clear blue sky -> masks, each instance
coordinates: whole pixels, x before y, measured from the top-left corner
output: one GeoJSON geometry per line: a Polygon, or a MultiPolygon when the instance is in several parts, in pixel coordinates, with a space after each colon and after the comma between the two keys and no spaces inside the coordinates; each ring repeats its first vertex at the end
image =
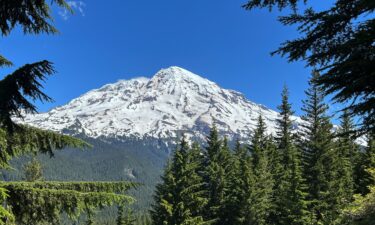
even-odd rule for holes
{"type": "MultiPolygon", "coordinates": [[[[55,106],[64,104],[87,91],[118,80],[142,76],[150,77],[160,69],[175,65],[182,67],[201,75],[217,83],[222,87],[242,92],[251,100],[275,109],[280,101],[280,93],[284,83],[289,86],[294,107],[298,113],[310,73],[310,69],[304,67],[303,62],[288,64],[286,59],[278,56],[271,57],[270,52],[276,49],[280,43],[297,35],[295,28],[282,26],[276,19],[280,12],[270,13],[266,10],[245,11],[241,6],[245,0],[225,0],[213,1],[191,0],[187,1],[165,0],[146,0],[142,1],[128,0],[94,1],[83,0],[84,5],[76,1],[76,14],[66,15],[58,9],[54,9],[56,27],[60,30],[60,34],[55,36],[25,36],[19,31],[14,31],[10,36],[0,39],[0,52],[19,66],[26,63],[47,59],[54,62],[58,73],[49,79],[45,86],[46,92],[55,99],[55,103],[42,105],[38,104],[40,110],[45,111],[55,106]]],[[[10,69],[1,71],[0,77],[4,76],[10,69]]]]}

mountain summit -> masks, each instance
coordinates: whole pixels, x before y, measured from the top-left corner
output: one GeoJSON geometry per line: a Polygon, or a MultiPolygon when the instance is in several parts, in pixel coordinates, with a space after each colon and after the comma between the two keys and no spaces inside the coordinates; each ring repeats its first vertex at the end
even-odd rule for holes
{"type": "Polygon", "coordinates": [[[142,77],[129,80],[121,80],[115,83],[106,85],[98,89],[92,90],[63,106],[55,108],[48,112],[34,115],[27,115],[24,122],[34,126],[55,131],[81,133],[94,138],[102,137],[119,138],[133,137],[140,138],[150,137],[157,138],[175,138],[181,133],[185,133],[189,136],[193,136],[203,138],[207,133],[211,125],[215,123],[220,132],[233,138],[237,135],[247,138],[255,127],[258,115],[262,113],[270,132],[274,132],[275,123],[278,113],[246,99],[241,93],[221,88],[215,83],[184,69],[174,66],[159,71],[151,78],[142,77]]]}

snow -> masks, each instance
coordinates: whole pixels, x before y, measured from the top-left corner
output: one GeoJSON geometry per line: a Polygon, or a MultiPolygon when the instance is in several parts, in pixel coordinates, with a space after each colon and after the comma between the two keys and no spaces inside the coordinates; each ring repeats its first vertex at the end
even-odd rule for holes
{"type": "MultiPolygon", "coordinates": [[[[207,133],[208,129],[214,122],[220,131],[232,138],[237,134],[244,138],[249,137],[256,124],[258,115],[262,114],[267,125],[269,133],[274,133],[278,113],[263,106],[247,100],[241,93],[221,88],[215,83],[182,68],[174,67],[160,70],[151,78],[140,77],[129,80],[121,80],[115,83],[106,85],[98,89],[92,90],[63,106],[55,108],[46,113],[27,115],[23,122],[40,128],[63,132],[67,130],[83,133],[93,138],[102,137],[139,137],[172,138],[177,136],[181,132],[186,132],[191,136],[197,136],[203,138],[207,133]]],[[[296,125],[301,122],[301,118],[295,117],[296,125]]]]}

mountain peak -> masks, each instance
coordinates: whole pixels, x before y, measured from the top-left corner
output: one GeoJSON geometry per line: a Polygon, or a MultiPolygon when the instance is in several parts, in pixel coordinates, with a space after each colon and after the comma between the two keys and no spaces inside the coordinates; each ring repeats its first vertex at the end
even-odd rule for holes
{"type": "Polygon", "coordinates": [[[203,83],[214,83],[192,72],[180,67],[176,66],[172,66],[164,69],[162,69],[156,73],[152,79],[155,80],[174,80],[179,82],[188,81],[186,82],[203,83]]]}
{"type": "Polygon", "coordinates": [[[25,122],[38,127],[58,131],[73,131],[79,133],[84,131],[84,134],[94,138],[99,137],[138,137],[175,138],[182,132],[192,136],[204,138],[212,123],[215,122],[219,130],[230,137],[237,135],[248,138],[255,126],[259,112],[265,117],[266,123],[270,131],[274,131],[275,123],[278,113],[251,102],[237,92],[221,88],[216,84],[183,68],[173,66],[166,69],[162,69],[151,78],[137,78],[129,80],[121,80],[113,84],[109,84],[89,92],[75,99],[63,106],[54,109],[47,113],[26,116],[25,122]]]}
{"type": "Polygon", "coordinates": [[[171,67],[161,69],[159,72],[157,72],[156,76],[161,74],[165,74],[179,76],[187,76],[194,75],[193,73],[183,68],[176,66],[169,66],[171,67]]]}

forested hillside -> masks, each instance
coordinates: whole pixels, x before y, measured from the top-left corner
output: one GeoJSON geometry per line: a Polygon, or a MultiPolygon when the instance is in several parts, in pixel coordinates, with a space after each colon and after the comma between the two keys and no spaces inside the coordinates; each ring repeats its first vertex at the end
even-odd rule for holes
{"type": "MultiPolygon", "coordinates": [[[[86,139],[86,141],[95,147],[85,151],[74,149],[68,149],[56,153],[54,157],[43,155],[37,156],[41,162],[43,170],[43,176],[45,180],[62,181],[131,181],[142,184],[138,188],[130,193],[137,199],[133,207],[137,210],[146,209],[151,205],[151,198],[155,184],[159,181],[159,177],[164,166],[168,155],[168,149],[164,146],[157,148],[152,145],[144,144],[148,141],[130,141],[126,143],[121,142],[109,143],[100,140],[86,139]]],[[[3,179],[8,181],[13,180],[24,180],[23,165],[32,159],[29,155],[20,158],[12,160],[13,170],[2,172],[3,179]]]]}
{"type": "Polygon", "coordinates": [[[289,100],[288,90],[285,88],[282,94],[282,102],[279,107],[278,131],[276,135],[269,135],[262,116],[259,115],[257,127],[250,139],[250,145],[238,142],[235,148],[231,151],[226,137],[220,137],[215,125],[208,136],[206,145],[202,146],[196,143],[191,146],[183,137],[170,162],[165,168],[161,183],[157,185],[151,214],[154,225],[171,224],[200,224],[231,225],[252,224],[261,225],[278,224],[282,225],[335,224],[372,224],[374,205],[373,199],[375,178],[372,170],[375,166],[374,134],[368,133],[367,146],[364,150],[356,143],[354,134],[355,126],[348,113],[343,113],[340,129],[333,133],[327,106],[324,102],[324,93],[314,82],[319,74],[314,71],[303,107],[304,114],[303,119],[307,122],[302,133],[292,134],[292,120],[293,110],[289,100]]]}

